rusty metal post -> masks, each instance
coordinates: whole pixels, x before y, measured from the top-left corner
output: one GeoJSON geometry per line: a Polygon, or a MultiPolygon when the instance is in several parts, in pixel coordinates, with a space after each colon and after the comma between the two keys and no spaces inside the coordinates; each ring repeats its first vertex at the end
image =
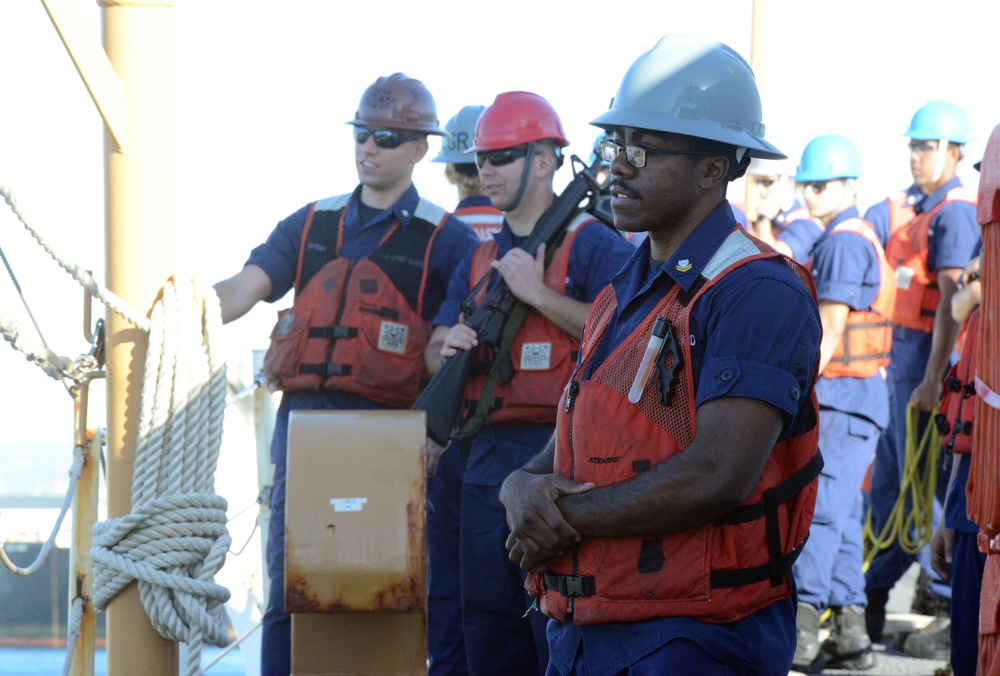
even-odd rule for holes
{"type": "Polygon", "coordinates": [[[68,618],[72,617],[74,601],[79,597],[84,600],[80,631],[73,654],[70,673],[76,676],[93,676],[96,634],[96,613],[92,603],[93,593],[93,568],[90,553],[93,543],[93,527],[98,518],[99,474],[100,443],[95,437],[93,430],[88,428],[89,385],[89,381],[74,389],[75,415],[74,443],[84,450],[84,465],[76,486],[72,509],[72,540],[70,558],[68,618]]]}
{"type": "MultiPolygon", "coordinates": [[[[123,151],[109,131],[105,135],[106,211],[106,286],[140,312],[151,306],[157,293],[175,267],[171,95],[172,72],[170,66],[171,0],[98,0],[102,10],[103,41],[107,57],[124,86],[127,142],[123,151]]],[[[148,336],[109,310],[107,317],[108,431],[108,517],[113,518],[130,514],[142,379],[148,336]]],[[[107,615],[108,646],[107,651],[108,675],[172,676],[178,674],[178,646],[156,633],[140,600],[137,586],[132,584],[109,604],[107,615]]]]}

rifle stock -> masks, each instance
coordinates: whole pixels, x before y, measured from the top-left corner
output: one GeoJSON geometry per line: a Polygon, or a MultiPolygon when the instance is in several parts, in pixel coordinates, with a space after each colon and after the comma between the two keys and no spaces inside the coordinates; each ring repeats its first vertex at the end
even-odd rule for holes
{"type": "MultiPolygon", "coordinates": [[[[475,355],[474,351],[461,351],[445,361],[414,404],[411,410],[424,410],[427,415],[427,436],[440,446],[446,446],[462,413],[465,388],[471,374],[475,355]]],[[[591,199],[599,192],[595,177],[600,164],[599,160],[588,168],[575,154],[570,160],[576,175],[539,220],[531,234],[520,247],[534,257],[540,244],[546,244],[547,253],[551,252],[560,235],[579,213],[587,208],[591,199]]],[[[504,327],[517,300],[502,279],[490,288],[483,301],[470,313],[466,313],[466,324],[476,331],[480,346],[497,347],[504,327]]]]}

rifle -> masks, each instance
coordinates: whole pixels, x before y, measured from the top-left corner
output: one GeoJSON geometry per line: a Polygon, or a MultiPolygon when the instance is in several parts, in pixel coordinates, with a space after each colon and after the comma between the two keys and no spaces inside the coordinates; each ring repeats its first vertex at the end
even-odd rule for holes
{"type": "MultiPolygon", "coordinates": [[[[461,415],[465,388],[472,371],[475,354],[475,350],[460,352],[445,361],[410,410],[424,410],[427,415],[427,436],[440,446],[446,446],[461,415]]],[[[547,253],[551,252],[567,226],[581,213],[587,210],[600,190],[595,177],[601,160],[588,167],[574,154],[570,160],[575,176],[537,222],[534,229],[520,247],[534,257],[540,244],[545,244],[547,253]]],[[[475,330],[480,347],[485,346],[496,352],[508,320],[519,302],[502,279],[489,289],[482,303],[477,306],[475,299],[482,286],[492,275],[486,275],[462,303],[462,309],[468,326],[475,330]]],[[[504,355],[496,353],[496,360],[504,355]]]]}

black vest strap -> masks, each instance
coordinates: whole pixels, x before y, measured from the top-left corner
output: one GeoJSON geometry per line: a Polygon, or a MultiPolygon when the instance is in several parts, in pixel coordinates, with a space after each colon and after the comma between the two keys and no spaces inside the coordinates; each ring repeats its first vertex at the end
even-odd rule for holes
{"type": "Polygon", "coordinates": [[[773,504],[775,508],[795,495],[803,489],[817,477],[824,465],[822,454],[818,451],[810,461],[780,484],[766,491],[764,500],[748,505],[743,505],[732,510],[715,521],[715,525],[733,525],[747,522],[767,516],[769,511],[768,506],[773,504]]]}
{"type": "Polygon", "coordinates": [[[728,588],[757,583],[770,580],[772,587],[781,583],[785,576],[791,576],[791,569],[805,545],[807,538],[802,543],[787,554],[776,559],[770,559],[767,563],[743,569],[715,570],[710,573],[710,584],[712,588],[728,588]],[[777,580],[774,571],[778,571],[777,580]]]}

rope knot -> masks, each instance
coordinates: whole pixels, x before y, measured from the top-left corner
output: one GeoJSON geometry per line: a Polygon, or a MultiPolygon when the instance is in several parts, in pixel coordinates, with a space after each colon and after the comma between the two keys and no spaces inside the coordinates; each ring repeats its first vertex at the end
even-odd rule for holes
{"type": "Polygon", "coordinates": [[[154,626],[163,637],[175,641],[190,641],[193,635],[220,647],[229,642],[222,605],[231,598],[229,590],[213,582],[214,574],[221,569],[231,542],[226,526],[226,500],[214,494],[188,493],[162,497],[135,509],[131,514],[95,524],[93,555],[95,580],[95,607],[101,611],[122,590],[134,581],[138,583],[141,598],[154,626]]]}

